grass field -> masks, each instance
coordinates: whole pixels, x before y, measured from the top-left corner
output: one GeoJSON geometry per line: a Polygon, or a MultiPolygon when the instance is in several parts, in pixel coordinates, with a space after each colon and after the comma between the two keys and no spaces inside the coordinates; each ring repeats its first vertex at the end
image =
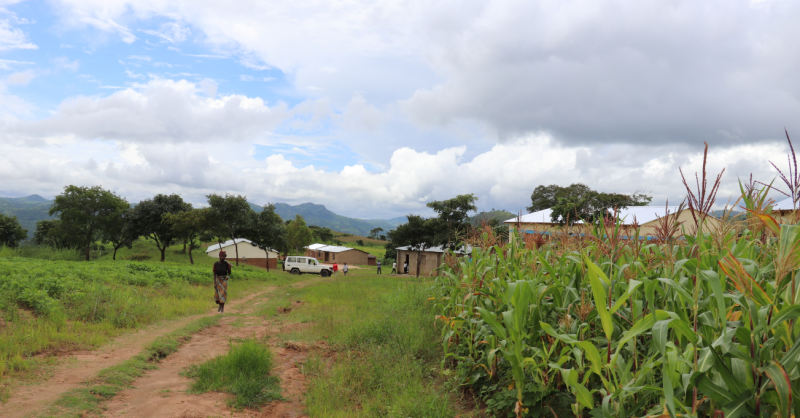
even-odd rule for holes
{"type": "Polygon", "coordinates": [[[371,270],[356,269],[346,277],[340,274],[334,280],[292,291],[285,299],[278,298],[263,306],[260,314],[270,318],[279,315],[276,308],[285,305],[288,300],[302,300],[283,320],[308,325],[293,332],[272,337],[280,341],[326,342],[335,353],[335,361],[326,366],[326,358],[331,353],[319,352],[311,354],[302,369],[310,381],[306,401],[308,415],[314,417],[452,417],[460,408],[455,391],[446,389],[447,378],[440,372],[437,339],[440,332],[433,326],[432,313],[426,306],[425,291],[432,282],[386,275],[378,276],[371,270]]]}
{"type": "MultiPolygon", "coordinates": [[[[156,257],[143,261],[110,260],[110,256],[89,262],[17,257],[13,250],[0,249],[0,269],[5,272],[0,279],[0,401],[9,395],[12,380],[34,378],[45,364],[51,363],[50,354],[98,347],[117,335],[165,319],[172,319],[208,311],[213,304],[212,280],[209,265],[214,261],[202,254],[193,266],[188,263],[188,256],[175,253],[180,247],[170,247],[166,263],[160,263],[156,257]]],[[[233,276],[239,284],[231,290],[231,298],[269,285],[282,283],[287,279],[254,267],[243,266],[234,270],[233,276]]],[[[141,241],[126,253],[158,252],[153,244],[141,241]]]]}

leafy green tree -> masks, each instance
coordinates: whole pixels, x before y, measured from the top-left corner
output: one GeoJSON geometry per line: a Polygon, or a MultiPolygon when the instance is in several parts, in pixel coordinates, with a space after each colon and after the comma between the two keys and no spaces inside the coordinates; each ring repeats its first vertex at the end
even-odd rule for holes
{"type": "Polygon", "coordinates": [[[369,235],[370,238],[374,239],[378,239],[380,233],[384,231],[384,229],[379,227],[377,227],[370,230],[369,235]]]}
{"type": "Polygon", "coordinates": [[[301,215],[297,214],[294,220],[289,223],[287,230],[287,249],[297,251],[309,245],[313,242],[313,236],[305,221],[301,215]]]}
{"type": "Polygon", "coordinates": [[[163,216],[163,221],[171,225],[172,230],[176,237],[184,240],[188,245],[188,251],[190,263],[194,264],[193,259],[192,250],[198,247],[196,240],[199,237],[212,227],[209,207],[200,209],[193,209],[188,211],[175,213],[168,213],[163,216]]]}
{"type": "Polygon", "coordinates": [[[70,185],[65,187],[64,192],[56,196],[49,212],[50,216],[57,215],[61,223],[61,227],[65,227],[77,240],[84,243],[86,249],[85,260],[89,262],[91,244],[98,239],[103,230],[112,226],[118,219],[121,213],[131,206],[122,198],[110,191],[103,189],[99,186],[91,187],[82,187],[70,185]]]}
{"type": "Polygon", "coordinates": [[[622,209],[632,206],[645,206],[651,202],[652,197],[644,193],[636,192],[631,195],[598,192],[581,183],[575,183],[565,188],[557,185],[539,186],[535,189],[531,197],[532,205],[526,208],[531,212],[547,209],[552,209],[551,217],[552,222],[562,224],[567,223],[571,224],[578,220],[593,221],[607,215],[615,209],[622,209]]]}
{"type": "Polygon", "coordinates": [[[57,219],[53,219],[51,220],[45,220],[37,221],[33,239],[33,244],[48,246],[60,249],[77,248],[76,244],[69,234],[61,227],[61,222],[57,219]]]}
{"type": "MultiPolygon", "coordinates": [[[[417,277],[419,277],[419,268],[422,258],[422,253],[429,248],[435,246],[438,226],[440,225],[436,218],[430,219],[426,219],[416,215],[409,215],[407,223],[400,225],[393,231],[389,232],[390,242],[393,246],[392,250],[395,250],[394,258],[396,258],[396,247],[409,246],[411,250],[417,252],[416,265],[417,277]]],[[[388,248],[386,257],[390,259],[388,248]]]]}
{"type": "Polygon", "coordinates": [[[249,226],[245,235],[247,239],[251,240],[253,245],[264,251],[267,259],[267,268],[269,271],[269,250],[282,251],[286,246],[287,232],[287,228],[282,219],[275,211],[275,205],[271,203],[264,206],[262,211],[258,213],[252,212],[249,226]]]}
{"type": "Polygon", "coordinates": [[[131,248],[134,241],[140,236],[134,229],[131,224],[130,219],[132,209],[128,209],[118,214],[117,219],[109,224],[101,233],[101,238],[104,243],[111,243],[113,250],[112,260],[116,259],[116,253],[121,247],[131,248]]]}
{"type": "Polygon", "coordinates": [[[233,240],[236,254],[236,264],[238,267],[238,245],[235,239],[240,237],[247,229],[247,224],[251,216],[252,209],[247,201],[246,196],[229,194],[223,196],[215,194],[210,194],[206,196],[210,205],[211,215],[213,223],[217,225],[220,231],[220,235],[224,235],[228,236],[233,240]]]}
{"type": "Polygon", "coordinates": [[[158,194],[152,198],[143,200],[137,204],[130,214],[130,218],[131,226],[138,235],[154,241],[161,254],[161,262],[165,261],[165,251],[177,237],[171,225],[163,220],[165,214],[173,214],[188,211],[192,209],[191,204],[187,203],[177,194],[166,195],[162,194],[158,194]]]}
{"type": "Polygon", "coordinates": [[[311,230],[314,237],[316,241],[325,243],[333,241],[334,236],[333,235],[333,231],[329,228],[325,227],[321,227],[313,225],[310,225],[309,228],[311,230]]]}
{"type": "Polygon", "coordinates": [[[465,194],[451,199],[440,201],[434,201],[427,203],[427,206],[435,211],[439,216],[430,220],[435,229],[435,236],[434,241],[436,245],[452,246],[459,240],[459,235],[465,232],[469,227],[469,212],[478,211],[475,202],[479,199],[472,194],[465,194]]]}
{"type": "Polygon", "coordinates": [[[16,216],[7,216],[0,213],[0,245],[11,247],[15,247],[23,240],[27,237],[27,230],[22,227],[16,216]]]}

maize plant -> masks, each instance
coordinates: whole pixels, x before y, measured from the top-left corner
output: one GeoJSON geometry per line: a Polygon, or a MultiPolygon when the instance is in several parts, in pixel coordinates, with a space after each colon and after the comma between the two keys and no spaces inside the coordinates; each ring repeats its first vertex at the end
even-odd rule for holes
{"type": "Polygon", "coordinates": [[[738,226],[709,233],[699,227],[671,238],[650,241],[627,238],[639,236],[638,230],[626,230],[620,221],[605,223],[580,238],[555,238],[542,245],[529,245],[513,230],[506,244],[481,245],[495,241],[487,232],[473,242],[471,257],[448,257],[429,292],[442,327],[443,367],[454,368],[462,387],[496,406],[491,414],[510,417],[562,416],[595,417],[800,417],[800,310],[797,274],[800,267],[800,225],[781,225],[771,215],[762,190],[743,196],[747,217],[738,226]],[[514,402],[494,402],[502,396],[513,397],[514,402]]]}

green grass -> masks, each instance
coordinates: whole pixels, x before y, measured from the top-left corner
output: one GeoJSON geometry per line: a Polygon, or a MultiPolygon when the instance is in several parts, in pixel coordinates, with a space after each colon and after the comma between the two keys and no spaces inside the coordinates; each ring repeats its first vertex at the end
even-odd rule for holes
{"type": "Polygon", "coordinates": [[[211,391],[221,391],[233,394],[237,397],[228,404],[237,409],[248,407],[255,408],[277,399],[281,399],[279,378],[271,375],[273,367],[273,354],[267,346],[255,340],[246,340],[240,343],[231,343],[230,351],[224,355],[218,356],[202,364],[192,366],[186,371],[186,375],[196,381],[190,386],[190,393],[203,393],[211,391]]]}
{"type": "Polygon", "coordinates": [[[216,324],[221,317],[214,316],[200,319],[182,329],[157,339],[138,355],[117,365],[104,369],[90,382],[85,386],[71,390],[62,395],[45,413],[39,416],[43,418],[61,418],[86,416],[87,413],[100,413],[103,402],[112,398],[121,391],[131,386],[135,379],[142,376],[146,371],[157,368],[157,363],[179,349],[181,345],[190,340],[192,334],[216,324]]]}
{"type": "MultiPolygon", "coordinates": [[[[175,255],[168,262],[150,261],[132,261],[101,259],[88,262],[2,256],[14,255],[10,250],[0,248],[0,335],[0,402],[8,399],[13,381],[21,379],[37,379],[45,364],[52,362],[47,355],[98,347],[118,335],[164,319],[171,319],[208,312],[213,306],[213,289],[210,266],[205,263],[190,265],[187,258],[173,253],[181,247],[172,247],[167,250],[175,255]]],[[[234,301],[243,295],[259,288],[288,281],[288,275],[271,273],[255,267],[244,266],[234,269],[228,295],[234,301]]],[[[153,244],[141,241],[138,245],[148,245],[155,249],[153,244]]]]}
{"type": "MultiPolygon", "coordinates": [[[[438,365],[439,353],[436,342],[439,332],[432,326],[433,316],[425,306],[425,290],[431,282],[400,281],[389,276],[375,276],[373,271],[354,270],[346,278],[341,275],[332,280],[300,289],[289,290],[289,299],[302,301],[287,315],[281,315],[280,320],[309,324],[296,331],[276,336],[279,341],[327,341],[337,353],[333,364],[328,368],[319,353],[311,353],[300,369],[310,378],[306,401],[308,415],[312,417],[453,417],[457,408],[452,399],[453,393],[444,388],[438,365]]],[[[280,297],[265,305],[259,314],[271,317],[276,315],[276,306],[285,304],[284,292],[280,297]]]]}

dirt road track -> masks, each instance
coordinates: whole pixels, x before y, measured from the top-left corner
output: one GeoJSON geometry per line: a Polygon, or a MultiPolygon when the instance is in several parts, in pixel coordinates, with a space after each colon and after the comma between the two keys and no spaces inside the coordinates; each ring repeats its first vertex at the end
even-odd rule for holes
{"type": "MultiPolygon", "coordinates": [[[[4,418],[21,418],[26,417],[56,400],[60,395],[69,390],[92,378],[101,370],[120,363],[138,354],[149,344],[159,337],[179,329],[200,318],[217,314],[215,308],[211,308],[207,314],[197,315],[186,317],[179,320],[157,323],[144,328],[135,333],[122,336],[98,350],[81,352],[71,355],[75,359],[59,366],[53,376],[43,383],[18,388],[7,403],[0,405],[0,415],[4,418]]],[[[249,295],[227,308],[231,313],[235,313],[247,306],[247,302],[275,290],[274,286],[249,295]]]]}

